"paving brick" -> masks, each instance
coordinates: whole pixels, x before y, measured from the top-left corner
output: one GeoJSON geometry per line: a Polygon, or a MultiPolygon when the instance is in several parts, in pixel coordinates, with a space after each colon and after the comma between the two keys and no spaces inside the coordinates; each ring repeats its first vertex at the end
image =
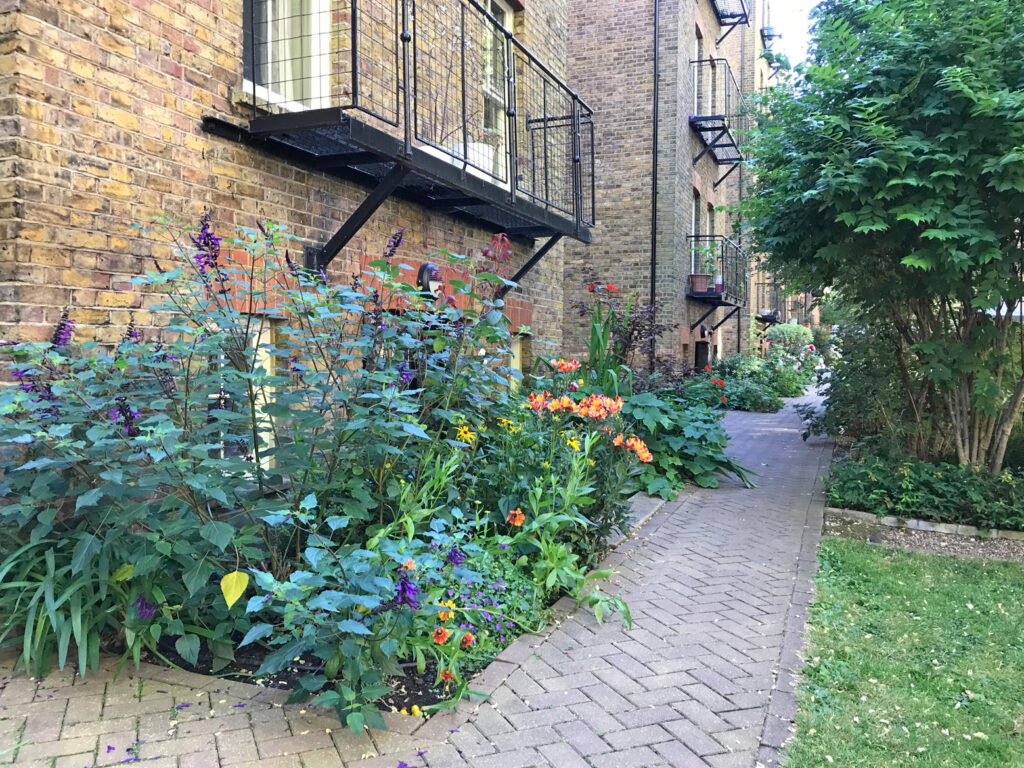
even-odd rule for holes
{"type": "Polygon", "coordinates": [[[602,737],[614,748],[621,750],[636,747],[655,744],[664,741],[670,740],[674,737],[659,725],[648,725],[646,726],[632,727],[622,730],[606,734],[602,737]]]}
{"type": "Polygon", "coordinates": [[[226,765],[255,760],[259,757],[254,736],[250,730],[239,730],[215,734],[218,753],[222,764],[226,765]]]}
{"type": "Polygon", "coordinates": [[[334,746],[330,736],[324,733],[300,735],[278,738],[266,741],[258,741],[258,746],[260,757],[265,758],[288,754],[294,754],[299,752],[325,748],[334,746]]]}

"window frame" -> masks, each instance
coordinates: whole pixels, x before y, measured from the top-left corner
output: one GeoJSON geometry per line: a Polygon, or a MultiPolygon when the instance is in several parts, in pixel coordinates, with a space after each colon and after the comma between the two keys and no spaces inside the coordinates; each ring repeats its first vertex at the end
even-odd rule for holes
{"type": "MultiPolygon", "coordinates": [[[[331,0],[310,0],[312,8],[310,15],[312,27],[310,34],[311,88],[308,104],[298,100],[290,99],[268,87],[255,82],[256,70],[256,41],[254,31],[255,3],[260,2],[269,12],[278,0],[243,0],[243,81],[242,86],[245,93],[251,95],[255,104],[261,104],[291,112],[300,112],[329,107],[331,63],[330,56],[330,35],[325,46],[324,36],[313,32],[319,26],[331,27],[331,0]]],[[[261,65],[269,69],[272,65],[271,54],[273,42],[272,37],[263,43],[267,53],[267,62],[261,65]]],[[[273,23],[272,19],[266,22],[268,37],[273,23]]]]}

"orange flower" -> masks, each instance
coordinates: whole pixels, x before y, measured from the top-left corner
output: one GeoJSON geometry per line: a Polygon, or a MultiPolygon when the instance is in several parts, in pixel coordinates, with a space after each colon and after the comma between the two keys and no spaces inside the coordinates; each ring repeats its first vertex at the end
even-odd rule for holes
{"type": "Polygon", "coordinates": [[[622,447],[625,441],[625,437],[621,434],[617,434],[613,440],[613,445],[616,447],[622,447]]]}
{"type": "Polygon", "coordinates": [[[416,569],[416,565],[413,559],[410,559],[404,562],[401,568],[403,571],[410,572],[416,569]]]}
{"type": "Polygon", "coordinates": [[[440,670],[440,677],[442,681],[448,682],[452,681],[455,675],[449,670],[440,670]]]}
{"type": "Polygon", "coordinates": [[[552,360],[552,364],[557,371],[561,373],[568,373],[577,370],[581,367],[581,363],[577,360],[565,360],[560,358],[558,359],[552,360]]]}
{"type": "Polygon", "coordinates": [[[509,512],[507,518],[508,523],[517,527],[522,526],[525,520],[525,516],[519,507],[509,512]]]}
{"type": "Polygon", "coordinates": [[[446,643],[450,636],[450,631],[443,627],[437,627],[434,631],[433,636],[433,640],[435,643],[440,645],[446,643]]]}
{"type": "Polygon", "coordinates": [[[469,648],[475,641],[475,636],[471,633],[466,633],[463,637],[461,641],[461,648],[465,649],[469,648]]]}

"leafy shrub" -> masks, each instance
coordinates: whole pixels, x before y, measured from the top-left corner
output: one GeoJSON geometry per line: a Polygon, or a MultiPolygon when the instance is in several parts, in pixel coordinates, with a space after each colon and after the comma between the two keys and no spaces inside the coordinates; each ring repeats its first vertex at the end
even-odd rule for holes
{"type": "Polygon", "coordinates": [[[675,491],[691,481],[702,487],[718,487],[720,474],[732,474],[746,482],[746,471],[725,455],[728,437],[721,424],[722,413],[704,405],[672,395],[646,392],[630,397],[624,404],[623,413],[635,422],[635,431],[642,438],[653,455],[653,461],[645,465],[640,480],[646,493],[669,499],[675,498],[675,491]]]}
{"type": "Polygon", "coordinates": [[[893,515],[988,528],[1024,530],[1024,494],[1017,486],[1024,483],[1024,475],[1007,470],[996,476],[964,466],[945,463],[935,464],[908,457],[895,461],[890,457],[867,455],[860,458],[848,458],[833,465],[825,487],[829,505],[861,510],[881,515],[893,515]]]}
{"type": "Polygon", "coordinates": [[[610,445],[604,421],[573,413],[544,431],[523,423],[512,442],[503,442],[500,416],[525,418],[524,399],[508,388],[507,325],[499,303],[482,297],[504,281],[490,272],[472,273],[462,256],[439,253],[465,274],[440,308],[403,279],[412,269],[396,261],[402,233],[393,236],[383,257],[347,286],[299,269],[284,252],[289,236],[269,225],[245,232],[223,249],[206,218],[190,235],[164,221],[164,230],[177,242],[181,262],[135,280],[162,294],[171,322],[159,340],[145,340],[131,327],[115,350],[70,344],[70,319],[62,319],[51,344],[6,344],[19,385],[0,392],[0,496],[0,642],[21,648],[20,663],[39,674],[55,651],[61,667],[74,644],[83,674],[106,648],[138,659],[143,646],[157,653],[168,640],[185,661],[194,665],[204,642],[222,667],[232,660],[235,643],[260,643],[269,651],[260,673],[276,672],[307,651],[322,668],[304,678],[296,698],[316,696],[354,730],[383,724],[375,705],[400,659],[434,657],[461,696],[466,682],[458,670],[496,647],[442,615],[444,585],[490,578],[489,562],[511,551],[518,576],[515,614],[522,625],[521,596],[531,593],[536,622],[557,594],[570,593],[602,613],[627,607],[598,591],[587,572],[611,527],[624,522],[624,491],[637,455],[610,445]]]}
{"type": "Polygon", "coordinates": [[[806,347],[813,344],[813,334],[810,329],[795,323],[781,323],[771,326],[766,333],[766,338],[773,349],[779,349],[795,357],[806,347]]]}

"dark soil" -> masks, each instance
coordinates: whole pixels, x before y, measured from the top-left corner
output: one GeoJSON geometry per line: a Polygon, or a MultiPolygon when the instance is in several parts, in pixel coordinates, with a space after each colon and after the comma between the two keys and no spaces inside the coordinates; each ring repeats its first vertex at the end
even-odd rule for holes
{"type": "MultiPolygon", "coordinates": [[[[213,673],[215,659],[204,641],[202,645],[197,663],[192,666],[175,651],[173,639],[165,638],[158,643],[158,650],[165,660],[148,650],[143,651],[142,660],[159,665],[166,665],[168,661],[185,670],[219,677],[229,680],[282,690],[293,690],[299,685],[298,681],[302,676],[322,671],[322,666],[314,656],[302,657],[283,671],[269,675],[256,675],[266,653],[265,649],[255,645],[236,650],[234,662],[213,673]]],[[[400,665],[407,671],[405,676],[387,680],[393,691],[378,702],[382,709],[398,712],[404,709],[408,711],[414,705],[424,709],[451,698],[451,692],[433,686],[437,676],[437,667],[433,661],[428,661],[423,674],[418,674],[414,663],[400,665]]]]}

